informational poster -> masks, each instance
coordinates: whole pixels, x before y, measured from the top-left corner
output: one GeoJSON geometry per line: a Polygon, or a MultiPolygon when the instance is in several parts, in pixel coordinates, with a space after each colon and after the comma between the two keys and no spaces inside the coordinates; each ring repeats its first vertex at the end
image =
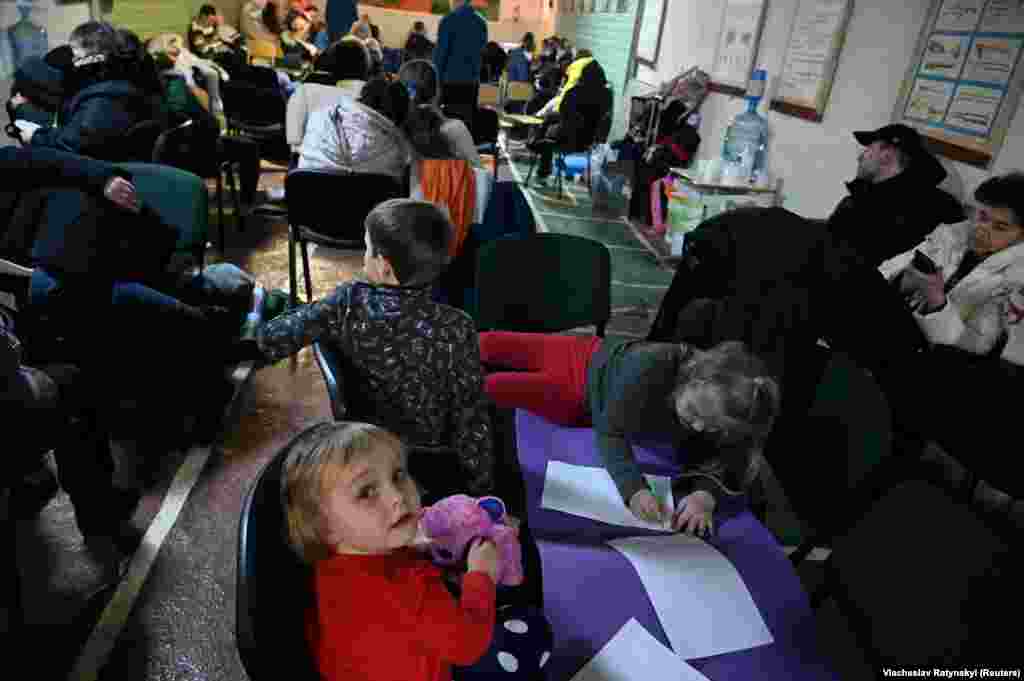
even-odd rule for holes
{"type": "Polygon", "coordinates": [[[941,123],[945,116],[955,89],[955,83],[944,82],[925,79],[917,79],[914,84],[914,88],[907,106],[907,115],[934,123],[941,123]]]}
{"type": "Polygon", "coordinates": [[[976,37],[970,49],[965,70],[962,75],[963,80],[989,83],[1001,86],[1007,85],[1018,58],[1022,42],[1020,38],[1014,39],[999,37],[976,37]]]}
{"type": "Polygon", "coordinates": [[[925,59],[922,63],[920,75],[954,78],[958,77],[966,58],[970,41],[969,37],[936,34],[930,39],[925,59]]]}
{"type": "Polygon", "coordinates": [[[728,0],[725,7],[723,27],[718,42],[718,49],[711,75],[713,82],[745,89],[756,57],[765,5],[764,0],[728,0]]]}
{"type": "Polygon", "coordinates": [[[1015,88],[1015,76],[1024,43],[1024,3],[1019,0],[936,0],[936,8],[924,28],[916,57],[904,85],[905,99],[901,99],[898,117],[935,141],[939,151],[959,160],[985,167],[989,162],[1007,124],[1009,115],[1008,99],[1015,88]]]}
{"type": "Polygon", "coordinates": [[[800,0],[796,16],[787,48],[784,66],[778,92],[772,103],[774,109],[820,122],[829,95],[850,12],[851,0],[800,0]]]}
{"type": "Polygon", "coordinates": [[[936,21],[935,30],[940,31],[973,31],[978,25],[986,0],[944,0],[936,21]]]}
{"type": "Polygon", "coordinates": [[[988,0],[982,16],[979,32],[1000,33],[1024,33],[1024,4],[1019,0],[988,0]]]}
{"type": "Polygon", "coordinates": [[[979,135],[987,135],[991,129],[1003,98],[1003,91],[995,88],[981,86],[960,84],[957,88],[945,119],[946,126],[955,129],[966,130],[979,135]]]}

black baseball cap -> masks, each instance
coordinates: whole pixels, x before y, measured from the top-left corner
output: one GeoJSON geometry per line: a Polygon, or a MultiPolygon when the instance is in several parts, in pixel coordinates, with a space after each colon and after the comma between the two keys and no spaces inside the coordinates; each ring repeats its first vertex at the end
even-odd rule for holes
{"type": "Polygon", "coordinates": [[[878,141],[882,141],[899,149],[913,158],[928,153],[923,145],[921,137],[917,131],[911,127],[901,124],[890,124],[873,131],[857,131],[852,134],[863,147],[878,141]]]}

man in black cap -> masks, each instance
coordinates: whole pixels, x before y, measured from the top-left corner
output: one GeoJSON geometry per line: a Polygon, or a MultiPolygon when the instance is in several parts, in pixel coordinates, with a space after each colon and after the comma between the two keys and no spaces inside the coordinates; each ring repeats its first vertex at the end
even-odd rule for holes
{"type": "Polygon", "coordinates": [[[864,148],[858,158],[857,177],[846,185],[850,194],[840,202],[828,220],[828,227],[837,236],[847,241],[863,255],[872,266],[876,266],[916,245],[939,224],[951,224],[965,220],[966,216],[959,202],[950,194],[936,187],[947,177],[946,169],[924,148],[920,135],[913,128],[900,124],[890,124],[873,131],[857,131],[853,135],[864,148]]]}

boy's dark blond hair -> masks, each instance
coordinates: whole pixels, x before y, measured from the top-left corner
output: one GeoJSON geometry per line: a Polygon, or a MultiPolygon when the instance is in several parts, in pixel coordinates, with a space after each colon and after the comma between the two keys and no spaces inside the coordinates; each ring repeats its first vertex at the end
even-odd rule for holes
{"type": "Polygon", "coordinates": [[[349,464],[361,455],[384,447],[398,452],[403,462],[407,459],[405,448],[400,438],[387,430],[371,424],[354,422],[319,423],[303,431],[287,445],[281,484],[282,503],[285,511],[289,544],[305,563],[311,564],[331,556],[333,548],[324,541],[323,510],[325,494],[337,480],[337,470],[349,464]]]}

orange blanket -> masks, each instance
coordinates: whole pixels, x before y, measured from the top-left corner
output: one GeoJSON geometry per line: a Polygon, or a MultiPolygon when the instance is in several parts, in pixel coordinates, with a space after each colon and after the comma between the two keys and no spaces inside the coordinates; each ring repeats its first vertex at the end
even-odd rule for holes
{"type": "Polygon", "coordinates": [[[476,188],[475,177],[471,164],[464,160],[440,159],[422,159],[420,163],[419,174],[424,200],[440,205],[444,205],[448,210],[450,219],[454,227],[454,232],[448,254],[453,258],[459,254],[473,221],[476,201],[476,188]]]}

